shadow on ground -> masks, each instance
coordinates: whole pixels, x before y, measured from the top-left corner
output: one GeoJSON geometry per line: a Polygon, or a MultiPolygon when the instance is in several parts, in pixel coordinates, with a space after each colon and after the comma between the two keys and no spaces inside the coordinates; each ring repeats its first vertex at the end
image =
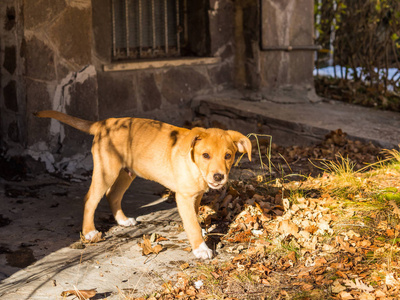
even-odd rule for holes
{"type": "MultiPolygon", "coordinates": [[[[91,181],[72,182],[44,175],[31,180],[20,182],[0,182],[0,197],[2,204],[0,223],[1,228],[0,235],[0,299],[61,299],[61,292],[75,288],[86,289],[98,289],[97,300],[127,292],[133,292],[132,288],[142,292],[153,289],[156,282],[166,280],[165,276],[172,276],[171,264],[178,257],[184,259],[192,254],[179,249],[187,247],[186,238],[181,229],[179,216],[174,202],[160,197],[164,188],[155,183],[137,179],[124,197],[123,205],[128,216],[139,217],[140,224],[132,228],[116,226],[109,209],[107,201],[103,199],[96,212],[96,227],[105,233],[105,241],[94,245],[82,245],[79,241],[83,205],[82,200],[91,181]],[[141,249],[137,244],[143,235],[154,232],[166,236],[168,241],[163,242],[164,249],[173,249],[174,251],[165,251],[154,257],[142,257],[141,249]],[[153,274],[156,269],[161,275],[153,274]]],[[[172,264],[179,271],[178,264],[172,264]]]]}

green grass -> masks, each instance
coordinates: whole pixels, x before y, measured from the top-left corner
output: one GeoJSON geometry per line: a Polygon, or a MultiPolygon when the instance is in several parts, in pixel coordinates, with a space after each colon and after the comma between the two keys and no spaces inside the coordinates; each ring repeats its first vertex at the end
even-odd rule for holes
{"type": "Polygon", "coordinates": [[[381,192],[376,195],[376,198],[378,201],[386,203],[390,201],[394,201],[397,205],[400,205],[400,193],[397,188],[388,188],[381,192]]]}

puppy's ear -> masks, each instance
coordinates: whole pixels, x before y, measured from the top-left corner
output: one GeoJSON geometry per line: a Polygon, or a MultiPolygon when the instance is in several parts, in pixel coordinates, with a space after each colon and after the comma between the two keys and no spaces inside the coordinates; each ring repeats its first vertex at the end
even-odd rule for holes
{"type": "Polygon", "coordinates": [[[190,152],[194,147],[197,141],[201,140],[204,136],[205,132],[204,128],[196,127],[192,129],[191,129],[183,139],[182,144],[180,151],[182,155],[186,155],[190,153],[190,152]]]}
{"type": "Polygon", "coordinates": [[[236,131],[230,130],[228,130],[227,133],[229,134],[236,145],[238,149],[239,152],[243,153],[247,153],[249,159],[251,162],[252,146],[252,145],[249,139],[250,138],[248,138],[242,134],[236,131]]]}

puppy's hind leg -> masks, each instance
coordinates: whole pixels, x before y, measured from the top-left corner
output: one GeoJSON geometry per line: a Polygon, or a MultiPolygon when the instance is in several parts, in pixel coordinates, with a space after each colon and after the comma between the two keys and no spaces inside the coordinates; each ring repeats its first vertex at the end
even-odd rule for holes
{"type": "Polygon", "coordinates": [[[124,194],[136,176],[135,174],[131,172],[124,169],[121,169],[119,174],[117,178],[113,184],[106,193],[106,196],[115,219],[119,225],[124,226],[133,226],[137,224],[136,220],[134,218],[130,218],[126,217],[123,211],[121,206],[122,198],[124,194]]]}
{"type": "Polygon", "coordinates": [[[92,240],[97,236],[98,232],[95,227],[94,220],[95,211],[100,201],[113,182],[114,182],[118,175],[118,170],[113,171],[110,167],[106,173],[102,167],[95,163],[93,172],[92,181],[88,192],[85,197],[84,210],[83,223],[82,228],[82,232],[86,240],[92,240]]]}

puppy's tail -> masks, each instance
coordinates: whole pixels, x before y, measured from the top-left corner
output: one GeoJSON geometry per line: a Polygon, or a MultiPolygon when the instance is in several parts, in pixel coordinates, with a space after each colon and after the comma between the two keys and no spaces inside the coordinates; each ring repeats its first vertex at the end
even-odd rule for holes
{"type": "Polygon", "coordinates": [[[74,117],[57,111],[50,110],[46,110],[44,111],[40,111],[33,114],[37,117],[44,118],[52,118],[64,123],[79,130],[90,134],[94,134],[94,130],[93,125],[95,122],[85,120],[74,117]]]}

